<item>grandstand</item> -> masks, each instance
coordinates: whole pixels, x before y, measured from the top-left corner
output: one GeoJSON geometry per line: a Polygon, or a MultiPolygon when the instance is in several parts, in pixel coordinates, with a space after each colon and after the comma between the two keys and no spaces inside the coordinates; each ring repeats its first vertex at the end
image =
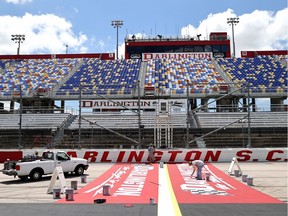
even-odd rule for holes
{"type": "Polygon", "coordinates": [[[287,145],[287,108],[283,101],[287,99],[287,65],[285,61],[286,57],[266,55],[249,58],[162,58],[143,60],[139,59],[127,59],[117,60],[79,54],[59,56],[22,56],[18,59],[1,56],[0,61],[0,101],[9,101],[11,110],[4,110],[4,106],[0,102],[0,148],[29,148],[38,147],[61,148],[121,148],[144,147],[150,143],[155,143],[158,148],[178,148],[186,147],[195,148],[244,147],[282,147],[287,145]],[[255,100],[262,98],[270,98],[270,110],[263,112],[255,100]],[[77,113],[66,110],[65,101],[73,101],[80,104],[77,113]],[[15,104],[19,104],[19,108],[15,108],[15,104]],[[57,100],[61,105],[57,105],[57,100]]]}

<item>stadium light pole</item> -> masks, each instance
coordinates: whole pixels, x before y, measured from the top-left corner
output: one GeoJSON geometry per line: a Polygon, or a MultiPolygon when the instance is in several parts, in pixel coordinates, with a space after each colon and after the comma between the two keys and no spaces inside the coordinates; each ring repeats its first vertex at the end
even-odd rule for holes
{"type": "Polygon", "coordinates": [[[116,27],[116,34],[117,32],[116,39],[116,59],[118,59],[118,29],[122,27],[120,26],[123,26],[123,21],[121,20],[114,20],[110,22],[112,23],[111,24],[115,29],[116,27]]]}
{"type": "Polygon", "coordinates": [[[24,42],[22,41],[25,41],[25,35],[17,34],[15,35],[11,35],[11,40],[15,42],[16,43],[18,43],[17,54],[18,56],[20,53],[20,44],[24,42]]]}
{"type": "Polygon", "coordinates": [[[235,18],[227,18],[227,24],[231,25],[232,27],[232,35],[233,51],[233,57],[235,57],[235,46],[234,31],[234,26],[239,23],[239,18],[237,17],[233,17],[235,18]]]}

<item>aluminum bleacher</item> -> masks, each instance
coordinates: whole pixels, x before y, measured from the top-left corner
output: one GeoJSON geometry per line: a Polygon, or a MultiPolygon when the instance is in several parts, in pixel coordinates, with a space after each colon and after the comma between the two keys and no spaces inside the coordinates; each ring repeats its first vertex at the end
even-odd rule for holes
{"type": "MultiPolygon", "coordinates": [[[[71,115],[66,113],[64,114],[44,114],[40,113],[42,114],[22,114],[22,129],[50,129],[55,130],[60,127],[63,123],[65,123],[68,118],[71,115]]],[[[20,114],[1,114],[0,117],[0,128],[1,130],[14,129],[19,129],[20,114]]]]}
{"type": "MultiPolygon", "coordinates": [[[[251,93],[262,93],[261,98],[270,98],[272,112],[251,112],[251,124],[252,132],[256,136],[260,134],[258,130],[262,129],[269,139],[281,135],[282,144],[286,139],[281,134],[287,129],[287,117],[286,106],[282,104],[282,99],[287,98],[287,65],[280,62],[287,57],[279,59],[264,56],[251,59],[244,59],[240,58],[207,60],[208,59],[155,59],[144,62],[138,59],[116,60],[102,60],[94,58],[74,59],[39,59],[0,61],[0,100],[3,95],[4,100],[19,103],[21,99],[14,94],[19,92],[19,86],[22,85],[22,94],[28,98],[23,97],[24,110],[30,103],[40,104],[46,100],[51,103],[58,100],[64,101],[73,100],[80,102],[80,87],[82,99],[97,100],[101,94],[108,100],[115,98],[135,99],[138,92],[136,86],[138,79],[140,83],[140,100],[149,97],[145,93],[146,89],[153,92],[149,99],[163,98],[168,99],[178,98],[201,99],[219,98],[232,91],[232,88],[223,93],[220,88],[222,84],[230,83],[242,84],[250,83],[251,93]],[[51,94],[44,95],[44,98],[32,94],[39,88],[51,90],[51,94]],[[272,110],[275,104],[282,108],[272,110]],[[187,80],[188,84],[189,95],[187,93],[187,80]]],[[[52,136],[51,130],[55,131],[64,124],[66,125],[54,135],[53,141],[58,140],[55,144],[61,146],[61,139],[63,134],[68,137],[73,133],[72,141],[78,142],[79,117],[68,114],[37,113],[33,114],[23,113],[22,118],[22,131],[26,143],[31,143],[30,137],[37,136],[52,136]],[[42,134],[37,129],[46,130],[46,134],[42,134]]],[[[98,134],[92,129],[100,129],[98,125],[120,132],[124,131],[127,136],[132,134],[138,140],[139,124],[138,115],[133,113],[99,113],[93,114],[91,110],[90,114],[82,113],[81,129],[80,138],[83,145],[91,141],[91,137],[95,136],[95,141],[98,134]]],[[[229,112],[197,112],[198,121],[193,122],[192,118],[188,119],[190,136],[200,136],[204,133],[216,128],[220,128],[235,121],[230,127],[239,135],[243,127],[247,129],[247,121],[236,122],[248,114],[244,112],[233,113],[229,112]],[[195,127],[197,122],[200,127],[195,127]]],[[[168,121],[173,128],[174,139],[178,146],[184,146],[187,128],[187,115],[183,113],[173,113],[168,121]]],[[[141,125],[145,127],[144,138],[146,142],[153,141],[154,133],[157,129],[156,114],[152,112],[142,112],[141,117],[141,125]]],[[[19,114],[0,114],[0,132],[7,133],[7,130],[14,130],[11,136],[17,135],[19,127],[19,114]]],[[[116,135],[112,141],[106,138],[112,136],[108,133],[100,139],[103,139],[102,145],[120,143],[116,135]]],[[[244,92],[231,94],[231,97],[242,99],[248,98],[246,88],[244,92]]],[[[226,130],[221,138],[221,143],[225,138],[228,144],[230,136],[226,130]]],[[[105,134],[107,131],[101,129],[96,132],[105,134]]],[[[59,107],[55,106],[52,111],[59,111],[59,107]]],[[[254,94],[250,97],[258,99],[258,95],[254,94]]],[[[226,106],[226,102],[218,107],[226,106]]],[[[244,101],[239,101],[245,105],[244,101]]],[[[5,142],[5,138],[0,135],[5,142]]]]}
{"type": "MultiPolygon", "coordinates": [[[[235,124],[229,125],[229,128],[237,128],[242,127],[242,123],[244,127],[247,127],[247,118],[243,119],[244,121],[236,121],[248,115],[247,113],[238,112],[232,113],[234,112],[216,113],[210,113],[200,112],[196,114],[196,115],[199,121],[202,128],[219,128],[224,127],[229,124],[233,122],[235,122],[235,124]]],[[[288,126],[287,125],[288,113],[286,112],[251,112],[250,115],[250,127],[253,128],[258,128],[265,127],[269,128],[282,127],[284,128],[288,126]]]]}
{"type": "MultiPolygon", "coordinates": [[[[136,113],[126,114],[119,113],[115,114],[109,114],[85,114],[81,115],[82,119],[81,124],[81,128],[86,129],[99,128],[98,124],[99,125],[105,128],[116,129],[124,129],[122,128],[131,129],[139,129],[139,118],[136,113]],[[94,121],[97,124],[93,124],[94,121]]],[[[144,125],[145,128],[154,129],[155,125],[155,113],[147,113],[141,113],[141,125],[144,125]]],[[[171,123],[174,128],[181,128],[186,127],[186,114],[179,114],[171,116],[171,123]]],[[[69,129],[79,129],[79,115],[72,123],[69,127],[69,129]]]]}

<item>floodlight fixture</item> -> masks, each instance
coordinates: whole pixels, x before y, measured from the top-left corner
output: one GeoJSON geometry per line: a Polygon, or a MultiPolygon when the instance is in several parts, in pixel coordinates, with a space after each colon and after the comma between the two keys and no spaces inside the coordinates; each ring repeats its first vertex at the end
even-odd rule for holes
{"type": "Polygon", "coordinates": [[[16,34],[14,35],[15,34],[11,35],[11,40],[16,43],[18,43],[17,54],[18,56],[20,53],[20,43],[24,43],[22,42],[25,41],[25,35],[23,34],[16,34]]]}
{"type": "Polygon", "coordinates": [[[233,51],[233,57],[235,57],[235,46],[234,31],[234,26],[236,26],[239,22],[239,17],[233,17],[231,18],[227,18],[227,25],[228,23],[230,27],[231,24],[232,28],[232,35],[233,51]]]}
{"type": "Polygon", "coordinates": [[[118,60],[118,32],[119,30],[117,29],[121,28],[122,25],[123,27],[123,21],[121,20],[113,20],[112,19],[111,24],[114,28],[116,28],[117,31],[115,32],[117,33],[116,38],[116,57],[118,60]]]}

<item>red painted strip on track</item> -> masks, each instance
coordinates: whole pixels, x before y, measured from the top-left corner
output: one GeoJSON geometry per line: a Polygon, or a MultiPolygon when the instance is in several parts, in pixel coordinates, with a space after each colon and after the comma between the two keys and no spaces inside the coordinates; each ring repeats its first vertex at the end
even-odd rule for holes
{"type": "Polygon", "coordinates": [[[277,199],[260,192],[253,188],[234,179],[229,175],[224,173],[212,165],[210,164],[207,165],[207,169],[203,168],[203,177],[205,172],[211,172],[210,181],[193,179],[190,177],[192,170],[187,164],[169,164],[168,169],[171,180],[171,182],[178,203],[246,203],[284,203],[277,199]]]}
{"type": "MultiPolygon", "coordinates": [[[[106,203],[123,204],[149,204],[150,198],[154,198],[156,204],[158,201],[158,187],[162,187],[158,180],[159,164],[150,165],[142,164],[118,163],[113,166],[94,181],[83,187],[74,194],[74,201],[68,201],[64,198],[55,202],[58,203],[69,203],[73,204],[88,203],[94,203],[94,199],[106,199],[106,203]],[[102,192],[103,185],[111,185],[110,196],[104,196],[102,192]]],[[[255,189],[254,188],[236,180],[227,174],[221,171],[209,163],[206,168],[203,168],[203,175],[207,172],[211,173],[210,181],[202,180],[196,180],[191,178],[191,167],[184,163],[182,164],[168,164],[168,170],[174,192],[178,203],[186,204],[199,203],[255,203],[284,203],[255,189]]]]}
{"type": "Polygon", "coordinates": [[[113,166],[107,171],[102,175],[94,181],[80,189],[74,196],[74,201],[68,201],[64,198],[55,203],[69,203],[73,204],[77,203],[94,203],[94,199],[106,199],[106,203],[119,203],[144,204],[150,202],[150,198],[154,198],[156,203],[158,196],[158,164],[149,165],[143,164],[136,164],[118,163],[113,166]],[[110,196],[103,196],[103,185],[110,185],[110,196]]]}

